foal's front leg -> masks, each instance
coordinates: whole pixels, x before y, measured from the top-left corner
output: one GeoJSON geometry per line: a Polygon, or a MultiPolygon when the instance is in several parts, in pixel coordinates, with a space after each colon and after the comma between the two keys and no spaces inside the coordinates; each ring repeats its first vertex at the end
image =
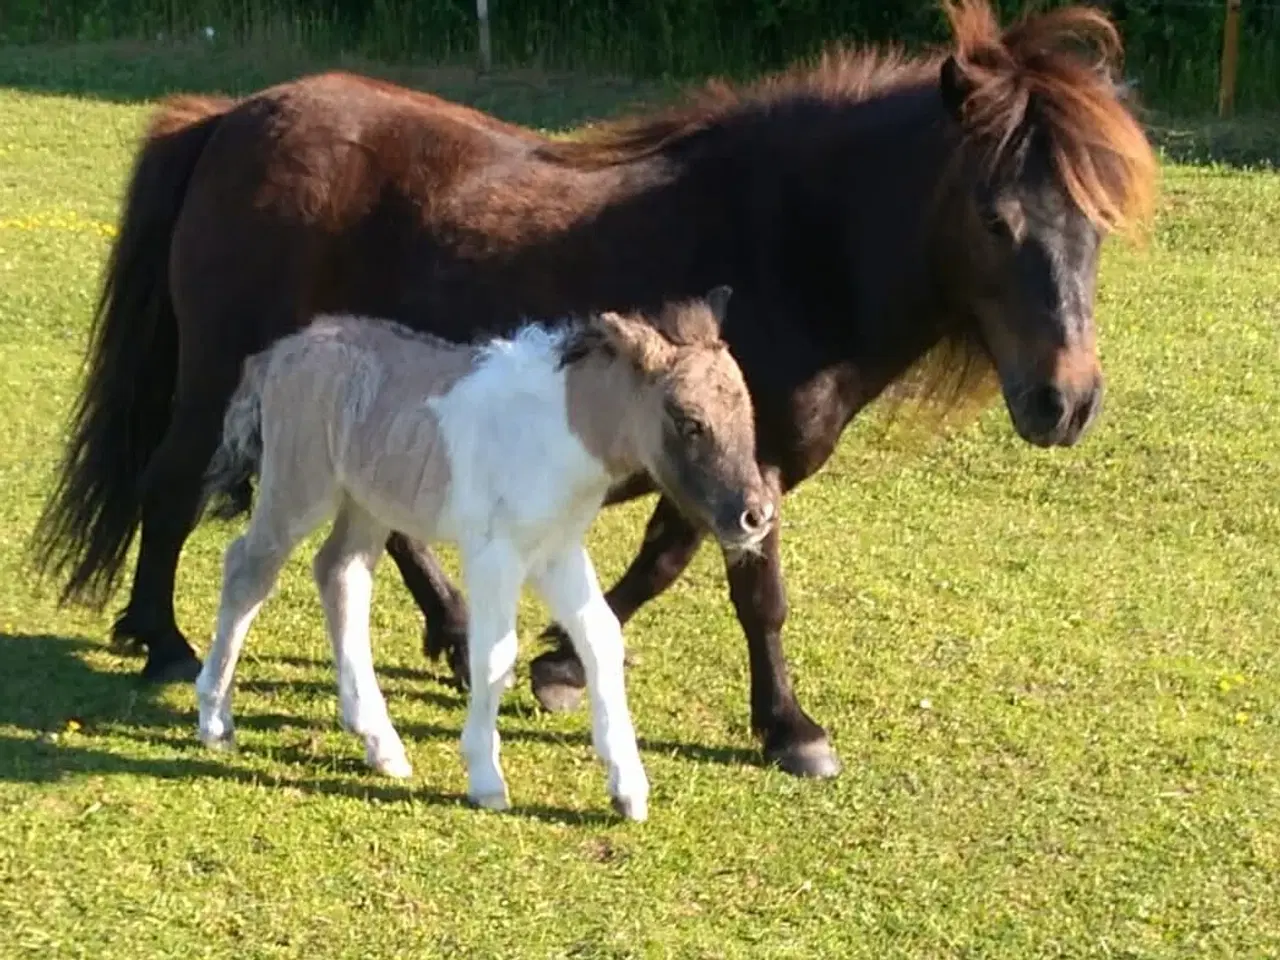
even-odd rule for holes
{"type": "Polygon", "coordinates": [[[516,613],[526,567],[514,547],[502,540],[463,546],[461,552],[464,580],[470,602],[468,627],[470,684],[468,712],[461,736],[461,749],[468,772],[468,796],[476,805],[493,810],[505,810],[509,805],[509,796],[500,763],[497,721],[501,697],[511,683],[517,655],[516,613]]]}
{"type": "Polygon", "coordinates": [[[566,630],[584,666],[592,713],[592,741],[608,771],[608,790],[616,810],[623,816],[636,821],[646,820],[649,785],[640,756],[625,694],[623,635],[619,621],[601,592],[595,572],[585,548],[579,546],[553,559],[535,578],[535,584],[557,622],[566,630]]]}
{"type": "MultiPolygon", "coordinates": [[[[694,527],[669,500],[664,497],[659,500],[647,524],[641,549],[622,576],[606,595],[607,602],[621,624],[625,624],[644,604],[657,597],[674,583],[695,555],[703,538],[703,533],[694,527]]],[[[586,679],[582,664],[560,624],[552,624],[543,634],[557,645],[533,660],[530,669],[533,692],[545,710],[563,712],[578,708],[586,679]]]]}

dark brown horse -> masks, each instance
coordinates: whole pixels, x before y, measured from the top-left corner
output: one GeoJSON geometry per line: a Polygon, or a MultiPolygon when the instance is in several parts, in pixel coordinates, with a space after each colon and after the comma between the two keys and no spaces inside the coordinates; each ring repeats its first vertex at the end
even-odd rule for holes
{"type": "MultiPolygon", "coordinates": [[[[200,483],[243,358],[325,310],[379,315],[458,340],[512,328],[521,318],[610,309],[645,309],[725,283],[735,290],[724,334],[745,372],[757,411],[761,462],[785,490],[817,471],[856,412],[932,358],[968,391],[993,367],[1016,431],[1038,446],[1078,441],[1098,409],[1103,382],[1095,351],[1094,294],[1101,238],[1141,223],[1150,211],[1156,168],[1151,148],[1112,79],[1119,37],[1102,14],[1076,7],[1033,16],[1002,31],[984,0],[947,5],[954,47],[927,57],[848,51],[746,88],[712,86],[680,106],[587,129],[575,141],[559,142],[428,95],[341,73],[304,78],[238,101],[176,98],[159,110],[136,161],[97,316],[87,382],[76,409],[67,458],[35,540],[42,567],[68,577],[64,598],[104,603],[117,582],[138,525],[142,530],[132,594],[114,632],[146,646],[148,679],[192,678],[199,662],[175,623],[172,591],[181,547],[198,518],[200,483]]],[[[832,775],[840,766],[823,730],[799,707],[780,644],[786,604],[775,531],[757,561],[728,567],[729,592],[746,635],[751,669],[751,719],[769,758],[795,774],[832,775]]],[[[657,503],[637,557],[608,597],[623,622],[675,580],[702,538],[664,498],[657,503]]],[[[398,535],[389,548],[427,619],[427,652],[463,655],[464,603],[428,553],[398,535]]],[[[535,662],[534,689],[549,704],[582,686],[578,662],[562,649],[535,662]]],[[[652,489],[638,477],[615,500],[652,489]]]]}

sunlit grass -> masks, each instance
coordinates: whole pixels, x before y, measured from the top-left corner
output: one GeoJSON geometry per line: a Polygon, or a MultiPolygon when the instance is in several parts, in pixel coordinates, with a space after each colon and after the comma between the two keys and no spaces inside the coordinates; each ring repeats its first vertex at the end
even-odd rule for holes
{"type": "MultiPolygon", "coordinates": [[[[714,551],[704,550],[681,582],[631,623],[630,697],[654,790],[650,823],[623,826],[610,813],[583,715],[549,716],[536,711],[524,671],[544,615],[531,601],[523,608],[521,677],[500,723],[515,813],[495,817],[467,808],[457,740],[463,705],[419,654],[420,620],[389,563],[380,567],[374,627],[383,686],[417,772],[407,787],[365,773],[358,742],[337,730],[332,672],[305,548],[298,551],[250,637],[236,702],[242,749],[229,757],[198,748],[190,687],[151,693],[135,685],[136,666],[105,649],[110,616],[56,608],[33,584],[21,550],[44,497],[78,379],[86,327],[143,108],[136,104],[0,91],[0,575],[0,836],[0,957],[679,956],[1265,957],[1280,954],[1280,598],[1280,176],[1212,166],[1166,168],[1164,211],[1150,250],[1107,249],[1098,307],[1109,390],[1102,420],[1082,447],[1046,453],[1020,443],[997,408],[952,438],[902,445],[871,419],[854,427],[827,468],[787,500],[783,551],[791,605],[786,640],[803,704],[830,729],[847,769],[835,783],[800,782],[758,766],[748,729],[745,651],[714,551]]],[[[178,620],[203,649],[212,623],[221,555],[233,528],[210,523],[189,541],[179,576],[178,620]]],[[[535,94],[504,101],[501,78],[466,94],[514,118],[554,125],[617,105],[622,87],[539,108],[535,94]]],[[[619,573],[637,545],[648,503],[602,515],[591,544],[606,581],[619,573]]]]}

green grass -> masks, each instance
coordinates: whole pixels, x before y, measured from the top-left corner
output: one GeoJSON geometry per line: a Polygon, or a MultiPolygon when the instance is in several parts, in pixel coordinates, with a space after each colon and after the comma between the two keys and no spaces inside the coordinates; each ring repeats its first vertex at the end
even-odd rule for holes
{"type": "MultiPolygon", "coordinates": [[[[950,438],[905,445],[870,419],[851,430],[829,466],[787,500],[784,554],[792,611],[785,636],[803,704],[830,728],[847,770],[835,783],[800,782],[758,766],[748,729],[746,656],[713,550],[629,625],[631,702],[654,790],[650,823],[624,826],[610,815],[584,715],[548,716],[536,711],[525,669],[544,616],[531,602],[523,609],[521,674],[500,721],[515,813],[494,816],[467,808],[457,740],[464,705],[418,653],[420,621],[388,562],[380,568],[374,628],[385,691],[417,772],[407,787],[365,774],[358,742],[336,729],[336,698],[319,608],[300,549],[249,639],[236,706],[242,749],[230,757],[198,748],[190,687],[148,692],[134,682],[137,665],[106,650],[109,617],[57,608],[33,583],[21,549],[49,485],[117,202],[145,105],[65,60],[40,65],[41,84],[15,77],[21,58],[0,51],[0,118],[0,577],[0,957],[747,957],[1263,957],[1280,955],[1280,325],[1280,175],[1222,166],[1166,166],[1164,209],[1150,250],[1107,248],[1098,307],[1110,387],[1104,416],[1083,446],[1042,452],[1017,441],[1001,408],[950,438]]],[[[485,81],[449,74],[439,86],[517,119],[553,126],[613,107],[634,88],[532,76],[485,81]]],[[[203,648],[212,623],[228,525],[206,525],[186,546],[177,596],[180,623],[203,648]]],[[[649,503],[604,513],[591,538],[603,579],[611,582],[634,551],[649,503]]],[[[196,62],[201,84],[251,85],[240,73],[221,79],[196,62]]],[[[143,70],[138,87],[165,86],[143,70]]]]}

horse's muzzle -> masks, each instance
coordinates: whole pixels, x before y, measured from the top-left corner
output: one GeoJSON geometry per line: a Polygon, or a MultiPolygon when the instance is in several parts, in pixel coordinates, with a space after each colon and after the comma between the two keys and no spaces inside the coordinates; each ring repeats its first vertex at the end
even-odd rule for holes
{"type": "Polygon", "coordinates": [[[1022,438],[1028,442],[1041,447],[1072,446],[1082,438],[1094,420],[1101,406],[1103,387],[1101,378],[1095,378],[1082,389],[1070,389],[1051,382],[1044,382],[1024,387],[1016,391],[1006,391],[1006,401],[1014,427],[1022,438]]]}

